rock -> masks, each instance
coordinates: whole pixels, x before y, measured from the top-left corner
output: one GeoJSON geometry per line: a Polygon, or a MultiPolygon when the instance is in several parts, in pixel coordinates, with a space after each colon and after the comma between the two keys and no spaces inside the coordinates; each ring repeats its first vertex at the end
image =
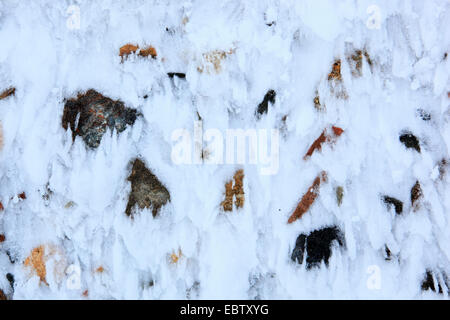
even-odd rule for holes
{"type": "Polygon", "coordinates": [[[119,49],[119,55],[122,59],[122,63],[130,54],[135,54],[138,50],[138,55],[142,57],[146,57],[151,56],[152,58],[156,58],[157,57],[157,53],[155,48],[151,46],[139,50],[139,45],[127,44],[126,44],[119,49]]]}
{"type": "Polygon", "coordinates": [[[332,134],[328,134],[327,129],[324,129],[320,136],[315,140],[308,150],[303,159],[305,160],[313,154],[315,150],[321,150],[321,147],[324,142],[334,143],[337,137],[339,137],[344,131],[344,130],[338,127],[334,126],[332,126],[332,134]]]}
{"type": "Polygon", "coordinates": [[[23,193],[18,194],[18,198],[22,200],[25,200],[26,199],[26,195],[25,192],[21,192],[23,193]]]}
{"type": "Polygon", "coordinates": [[[12,87],[10,88],[9,88],[0,93],[0,100],[1,100],[5,99],[10,96],[15,95],[15,91],[16,89],[12,87]]]}
{"type": "Polygon", "coordinates": [[[383,200],[387,205],[389,209],[392,205],[396,208],[395,209],[396,214],[401,214],[403,209],[403,202],[395,198],[389,196],[385,196],[384,195],[383,200]]]}
{"type": "Polygon", "coordinates": [[[3,243],[5,240],[6,239],[4,234],[0,234],[0,243],[3,243]]]}
{"type": "Polygon", "coordinates": [[[67,130],[70,126],[73,141],[77,135],[83,138],[84,142],[91,148],[97,148],[99,145],[104,134],[108,128],[112,131],[114,128],[119,133],[125,130],[127,125],[133,125],[137,117],[137,113],[135,109],[128,108],[124,106],[123,102],[119,101],[114,101],[106,97],[90,88],[85,94],[79,94],[77,98],[68,100],[65,104],[62,122],[63,128],[67,130]]]}
{"type": "Polygon", "coordinates": [[[0,289],[0,301],[4,301],[8,299],[7,298],[3,291],[0,289]]]}
{"type": "Polygon", "coordinates": [[[173,72],[170,72],[166,74],[171,78],[177,77],[183,79],[187,78],[186,77],[186,74],[184,73],[173,72]]]}
{"type": "Polygon", "coordinates": [[[30,267],[34,270],[34,271],[39,277],[41,282],[47,283],[46,280],[46,270],[45,247],[41,245],[41,246],[34,248],[31,253],[29,257],[27,257],[24,263],[25,266],[30,267]]]}
{"type": "Polygon", "coordinates": [[[14,285],[15,281],[14,277],[11,273],[7,273],[6,276],[7,279],[10,284],[11,288],[14,290],[14,285]]]}
{"type": "Polygon", "coordinates": [[[429,113],[422,109],[417,109],[417,116],[418,116],[424,121],[429,121],[431,120],[431,116],[430,113],[429,113]]]}
{"type": "Polygon", "coordinates": [[[342,80],[341,71],[341,60],[339,59],[333,63],[332,70],[329,74],[328,76],[328,80],[333,80],[338,81],[342,80]]]}
{"type": "Polygon", "coordinates": [[[416,136],[415,136],[411,133],[407,132],[402,134],[401,134],[399,138],[400,142],[402,142],[407,148],[411,148],[416,150],[416,151],[420,153],[421,151],[419,141],[416,136]]]}
{"type": "MultiPolygon", "coordinates": [[[[441,284],[437,278],[432,271],[427,269],[426,271],[424,280],[422,282],[421,287],[422,291],[433,290],[431,291],[438,292],[439,294],[443,294],[443,288],[441,284]],[[436,280],[437,287],[437,291],[435,285],[434,280],[436,280]]],[[[442,277],[444,280],[444,282],[448,282],[447,276],[446,276],[443,272],[442,277]]]]}
{"type": "Polygon", "coordinates": [[[228,181],[225,185],[225,200],[221,204],[224,211],[233,211],[233,197],[235,197],[235,204],[236,208],[243,208],[245,201],[245,194],[243,188],[243,184],[244,172],[242,169],[236,171],[234,175],[234,187],[232,180],[228,181]]]}
{"type": "Polygon", "coordinates": [[[307,192],[303,196],[301,200],[297,206],[295,210],[288,220],[288,224],[292,223],[303,216],[309,209],[317,197],[319,193],[319,187],[321,183],[327,181],[327,175],[325,171],[322,171],[315,179],[312,185],[309,187],[307,192]]]}
{"type": "Polygon", "coordinates": [[[317,92],[316,91],[316,95],[313,100],[315,109],[318,111],[324,111],[326,109],[324,105],[322,107],[321,101],[320,103],[320,98],[317,92]]]}
{"type": "Polygon", "coordinates": [[[152,213],[155,218],[160,208],[170,200],[170,195],[168,191],[153,173],[148,169],[146,167],[143,161],[139,159],[134,159],[131,173],[127,180],[131,182],[131,191],[125,213],[129,216],[132,216],[132,211],[136,204],[137,204],[140,209],[148,208],[152,208],[152,213]]]}
{"type": "Polygon", "coordinates": [[[304,255],[306,250],[306,268],[309,269],[320,265],[323,260],[328,267],[329,259],[333,251],[331,251],[333,242],[337,242],[338,246],[344,246],[344,238],[342,233],[337,227],[333,226],[313,231],[309,235],[301,234],[297,238],[295,247],[291,255],[291,260],[300,264],[303,264],[304,255]]]}
{"type": "Polygon", "coordinates": [[[257,117],[259,118],[262,114],[266,114],[268,112],[268,108],[269,102],[273,105],[275,103],[276,93],[274,90],[269,90],[265,95],[263,101],[258,105],[257,112],[257,117]]]}
{"type": "Polygon", "coordinates": [[[423,195],[421,187],[419,181],[416,181],[415,185],[412,187],[411,192],[411,206],[415,209],[413,210],[417,210],[419,206],[419,203],[417,202],[423,195]]]}
{"type": "Polygon", "coordinates": [[[341,206],[344,193],[343,187],[342,186],[338,186],[336,189],[336,198],[338,206],[341,206]]]}
{"type": "Polygon", "coordinates": [[[385,244],[385,249],[384,251],[385,255],[385,259],[386,261],[390,261],[392,258],[392,254],[388,246],[386,245],[385,244]]]}
{"type": "Polygon", "coordinates": [[[170,254],[169,259],[170,263],[173,264],[177,264],[179,260],[180,260],[183,255],[181,249],[178,249],[178,253],[172,252],[172,254],[170,254]]]}
{"type": "Polygon", "coordinates": [[[0,203],[0,211],[4,211],[4,207],[1,201],[0,203]]]}
{"type": "Polygon", "coordinates": [[[203,54],[203,59],[205,62],[205,64],[198,67],[197,70],[198,72],[202,73],[205,71],[209,74],[214,70],[215,74],[220,73],[222,68],[221,63],[224,59],[235,52],[235,49],[231,49],[228,51],[216,50],[209,52],[203,54]],[[212,65],[213,69],[212,71],[211,67],[212,65]]]}
{"type": "Polygon", "coordinates": [[[439,175],[439,179],[442,181],[446,173],[446,170],[448,162],[445,158],[441,160],[438,165],[439,175]]]}

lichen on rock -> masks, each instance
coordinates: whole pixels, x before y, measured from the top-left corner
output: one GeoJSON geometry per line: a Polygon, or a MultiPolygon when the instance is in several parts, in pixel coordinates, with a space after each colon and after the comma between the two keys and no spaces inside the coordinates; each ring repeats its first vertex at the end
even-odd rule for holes
{"type": "Polygon", "coordinates": [[[115,101],[107,97],[92,89],[83,94],[80,94],[75,98],[67,100],[64,107],[64,111],[62,119],[62,125],[64,129],[70,128],[72,132],[72,138],[74,141],[77,135],[83,138],[84,142],[91,148],[97,148],[99,145],[104,134],[108,127],[111,131],[115,129],[119,133],[125,130],[127,125],[133,125],[137,117],[137,110],[125,107],[124,103],[118,100],[115,101]]]}

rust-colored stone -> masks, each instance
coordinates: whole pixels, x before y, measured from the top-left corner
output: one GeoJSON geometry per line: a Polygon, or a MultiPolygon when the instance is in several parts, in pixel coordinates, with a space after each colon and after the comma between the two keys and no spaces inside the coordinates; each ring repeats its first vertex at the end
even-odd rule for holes
{"type": "Polygon", "coordinates": [[[0,243],[4,242],[5,240],[5,235],[4,234],[0,234],[0,243]]]}
{"type": "Polygon", "coordinates": [[[127,44],[123,46],[122,46],[119,51],[119,56],[123,58],[122,59],[127,57],[129,55],[136,52],[139,48],[139,46],[131,44],[127,44]]]}
{"type": "Polygon", "coordinates": [[[1,93],[0,94],[0,100],[6,99],[6,98],[10,96],[15,95],[15,91],[16,89],[12,87],[10,88],[9,88],[5,90],[1,93]]]}
{"type": "Polygon", "coordinates": [[[122,46],[119,51],[119,55],[122,59],[122,61],[131,54],[135,53],[139,50],[138,54],[138,55],[142,57],[146,57],[151,56],[152,58],[156,58],[157,57],[157,53],[155,48],[151,46],[149,46],[143,49],[138,50],[140,49],[138,45],[131,44],[127,44],[123,46],[122,46]]]}
{"type": "Polygon", "coordinates": [[[293,213],[288,220],[288,224],[292,223],[303,216],[309,209],[319,194],[319,189],[321,182],[326,182],[327,178],[327,175],[325,171],[322,171],[315,179],[312,185],[309,187],[307,192],[303,196],[301,200],[293,213]]]}
{"type": "Polygon", "coordinates": [[[18,197],[23,200],[27,199],[26,198],[26,196],[25,192],[23,192],[19,194],[18,197]]]}
{"type": "Polygon", "coordinates": [[[141,49],[139,53],[140,56],[145,57],[152,56],[150,57],[155,58],[157,57],[157,53],[155,48],[151,46],[148,47],[144,49],[141,49]]]}
{"type": "Polygon", "coordinates": [[[45,248],[42,244],[41,246],[34,248],[31,253],[29,257],[27,257],[24,263],[25,266],[33,268],[34,271],[39,277],[42,282],[46,283],[46,269],[45,248]]]}
{"type": "Polygon", "coordinates": [[[234,187],[232,179],[225,184],[225,200],[221,204],[225,212],[226,211],[233,211],[233,197],[235,197],[235,202],[236,208],[243,208],[245,200],[245,196],[243,186],[244,171],[242,169],[235,171],[234,178],[234,187]]]}
{"type": "Polygon", "coordinates": [[[4,207],[1,201],[0,204],[0,211],[3,211],[4,209],[4,207]]]}
{"type": "Polygon", "coordinates": [[[96,270],[97,273],[103,273],[105,270],[103,266],[99,266],[96,270]]]}
{"type": "Polygon", "coordinates": [[[313,143],[308,150],[304,157],[304,161],[305,160],[313,154],[315,150],[321,150],[321,147],[323,143],[327,141],[332,142],[334,141],[334,138],[339,137],[344,131],[344,130],[338,127],[334,126],[332,126],[333,135],[331,135],[327,134],[327,130],[325,128],[324,130],[321,134],[313,143]]]}
{"type": "Polygon", "coordinates": [[[178,254],[174,252],[171,254],[169,259],[171,264],[177,264],[179,260],[182,256],[183,255],[181,249],[179,249],[178,252],[178,254]]]}
{"type": "Polygon", "coordinates": [[[339,80],[339,82],[342,78],[341,73],[341,60],[339,59],[333,63],[332,70],[329,74],[328,76],[328,80],[339,80]]]}
{"type": "Polygon", "coordinates": [[[0,289],[0,301],[4,301],[8,299],[7,298],[3,291],[0,289]]]}

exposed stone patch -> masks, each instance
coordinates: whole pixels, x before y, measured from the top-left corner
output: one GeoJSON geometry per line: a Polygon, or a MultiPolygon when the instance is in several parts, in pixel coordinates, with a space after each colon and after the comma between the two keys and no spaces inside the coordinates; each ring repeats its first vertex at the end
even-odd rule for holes
{"type": "Polygon", "coordinates": [[[263,101],[259,104],[256,112],[257,118],[260,118],[260,116],[267,113],[268,111],[269,101],[272,105],[275,104],[276,92],[272,89],[268,91],[267,92],[264,97],[263,101]]]}
{"type": "Polygon", "coordinates": [[[220,73],[222,68],[221,64],[224,59],[235,52],[235,49],[231,49],[227,51],[217,50],[216,50],[202,54],[203,58],[206,63],[205,64],[198,67],[197,71],[201,73],[205,72],[209,74],[213,71],[217,74],[218,73],[220,73]],[[212,65],[213,69],[211,67],[212,65]]]}
{"type": "Polygon", "coordinates": [[[312,185],[309,187],[307,192],[303,196],[301,200],[297,206],[295,210],[288,220],[288,224],[292,223],[303,216],[309,209],[310,207],[316,199],[319,194],[319,189],[321,182],[326,182],[327,178],[327,175],[325,171],[322,171],[315,179],[312,185]]]}
{"type": "Polygon", "coordinates": [[[108,127],[111,131],[115,129],[119,133],[125,130],[127,125],[133,125],[137,117],[137,113],[135,109],[128,108],[124,106],[123,102],[118,100],[114,101],[106,97],[91,88],[84,94],[78,94],[77,98],[68,100],[65,104],[62,120],[62,127],[67,130],[70,126],[73,142],[78,134],[90,148],[97,148],[99,145],[104,134],[108,127]]]}
{"type": "Polygon", "coordinates": [[[6,239],[6,238],[4,234],[0,234],[0,243],[3,243],[6,239]]]}
{"type": "Polygon", "coordinates": [[[233,211],[233,197],[235,197],[235,204],[236,208],[243,208],[245,201],[245,196],[243,188],[244,171],[242,169],[235,171],[234,178],[234,187],[232,179],[225,184],[225,200],[221,204],[224,211],[233,211]]]}
{"type": "Polygon", "coordinates": [[[45,248],[42,244],[41,246],[34,248],[31,253],[26,259],[24,263],[25,266],[30,267],[34,270],[34,271],[39,277],[41,282],[43,282],[47,284],[46,280],[46,276],[47,272],[46,269],[45,248]]]}
{"type": "Polygon", "coordinates": [[[177,77],[183,79],[187,78],[186,77],[186,74],[184,73],[174,72],[170,72],[166,74],[171,78],[177,77]]]}
{"type": "Polygon", "coordinates": [[[418,152],[419,152],[420,154],[421,150],[418,138],[411,133],[410,132],[406,132],[402,134],[401,134],[399,138],[400,142],[404,144],[407,147],[405,148],[410,148],[414,149],[418,152]]]}
{"type": "Polygon", "coordinates": [[[332,66],[332,69],[328,76],[328,80],[342,81],[341,70],[341,61],[339,58],[337,61],[336,59],[332,66]]]}
{"type": "Polygon", "coordinates": [[[403,210],[403,202],[395,198],[389,196],[385,196],[384,195],[383,200],[387,205],[388,208],[394,206],[396,214],[401,214],[403,210]]]}
{"type": "Polygon", "coordinates": [[[419,199],[422,198],[423,194],[419,181],[416,181],[416,182],[412,188],[411,191],[411,205],[415,212],[419,207],[419,199]]]}
{"type": "Polygon", "coordinates": [[[291,260],[300,264],[303,263],[305,253],[306,251],[306,268],[310,269],[313,267],[319,267],[323,260],[328,267],[329,259],[332,253],[332,246],[334,241],[340,246],[344,246],[344,237],[341,231],[335,226],[312,231],[309,235],[301,234],[298,237],[296,241],[295,247],[291,255],[291,260]]]}
{"type": "Polygon", "coordinates": [[[177,264],[179,260],[180,260],[183,255],[181,249],[178,249],[178,253],[173,252],[170,256],[169,259],[170,263],[173,264],[177,264]]]}
{"type": "Polygon", "coordinates": [[[139,45],[130,44],[126,44],[119,49],[119,55],[122,59],[122,63],[130,54],[136,54],[134,53],[138,52],[137,54],[141,57],[146,57],[150,56],[155,59],[157,57],[157,53],[155,48],[151,46],[149,46],[143,49],[139,49],[139,45]]]}
{"type": "Polygon", "coordinates": [[[448,287],[448,279],[446,274],[445,273],[441,273],[442,279],[444,281],[440,281],[439,277],[436,276],[435,272],[431,271],[432,270],[427,269],[423,280],[421,286],[422,291],[426,291],[430,290],[434,292],[436,292],[442,295],[444,291],[443,286],[445,286],[448,292],[449,294],[450,292],[450,291],[448,287]]]}
{"type": "Polygon", "coordinates": [[[7,97],[15,95],[15,93],[16,89],[12,87],[10,88],[9,88],[5,90],[0,93],[0,100],[6,99],[7,97]]]}
{"type": "Polygon", "coordinates": [[[336,189],[336,199],[338,206],[341,206],[343,198],[344,192],[343,188],[342,186],[338,186],[336,189]]]}
{"type": "Polygon", "coordinates": [[[154,217],[158,214],[160,208],[170,200],[170,195],[168,191],[165,187],[151,171],[147,169],[143,161],[139,159],[134,159],[131,173],[127,180],[131,182],[131,191],[125,213],[129,216],[133,216],[133,209],[137,203],[139,209],[152,208],[152,213],[154,217]]]}
{"type": "Polygon", "coordinates": [[[325,142],[334,143],[336,138],[340,136],[344,131],[344,130],[338,127],[334,126],[332,126],[332,134],[329,134],[325,128],[323,132],[322,132],[320,136],[315,140],[308,150],[303,159],[305,160],[313,154],[315,150],[321,150],[322,144],[325,142]]]}
{"type": "Polygon", "coordinates": [[[0,289],[0,301],[4,301],[8,299],[7,298],[3,291],[0,289]]]}

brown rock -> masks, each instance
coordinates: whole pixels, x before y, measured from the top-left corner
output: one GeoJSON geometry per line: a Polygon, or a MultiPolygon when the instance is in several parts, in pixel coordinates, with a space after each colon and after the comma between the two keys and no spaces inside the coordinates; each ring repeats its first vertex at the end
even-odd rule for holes
{"type": "Polygon", "coordinates": [[[333,63],[332,70],[329,74],[328,76],[328,80],[338,80],[338,81],[342,80],[341,71],[341,60],[339,59],[333,63]]]}
{"type": "Polygon", "coordinates": [[[155,48],[151,46],[148,47],[140,50],[139,55],[143,57],[147,57],[150,56],[155,59],[157,57],[157,53],[155,48]]]}
{"type": "Polygon", "coordinates": [[[0,289],[0,301],[4,301],[8,299],[7,298],[3,291],[0,289]]]}
{"type": "Polygon", "coordinates": [[[419,205],[418,201],[423,195],[421,187],[419,181],[416,181],[415,185],[412,187],[411,192],[411,204],[414,209],[415,210],[419,209],[419,205]]]}
{"type": "Polygon", "coordinates": [[[343,187],[342,186],[338,186],[336,189],[336,198],[338,206],[341,206],[344,193],[343,187]]]}
{"type": "Polygon", "coordinates": [[[230,55],[234,53],[236,51],[233,49],[228,50],[230,51],[213,50],[215,51],[208,52],[203,54],[203,58],[206,63],[206,64],[198,67],[197,70],[201,73],[205,71],[210,74],[212,70],[210,67],[212,65],[215,72],[215,73],[219,73],[221,70],[221,62],[230,55]]]}
{"type": "Polygon", "coordinates": [[[0,211],[3,211],[4,209],[4,207],[1,201],[0,204],[0,211]]]}
{"type": "Polygon", "coordinates": [[[234,178],[234,187],[232,179],[225,184],[225,200],[221,204],[225,212],[226,211],[233,211],[233,197],[235,197],[235,202],[236,208],[243,208],[245,200],[245,196],[243,188],[244,171],[242,169],[235,171],[234,178]]]}
{"type": "Polygon", "coordinates": [[[170,200],[170,195],[168,191],[164,186],[150,170],[146,168],[144,162],[139,159],[134,160],[131,173],[127,180],[131,182],[132,191],[131,191],[126,209],[126,213],[128,216],[132,216],[132,210],[135,206],[137,204],[140,209],[148,208],[152,207],[152,213],[155,218],[160,208],[170,200]]]}
{"type": "Polygon", "coordinates": [[[6,98],[10,96],[15,95],[15,91],[16,89],[12,87],[13,88],[9,88],[5,90],[1,93],[0,94],[0,100],[6,99],[6,98]]]}
{"type": "Polygon", "coordinates": [[[4,242],[5,240],[5,235],[4,234],[0,234],[0,243],[4,242]]]}
{"type": "Polygon", "coordinates": [[[338,127],[332,126],[332,131],[333,133],[331,135],[327,133],[327,131],[325,128],[324,130],[320,136],[315,140],[308,150],[304,157],[304,161],[305,160],[313,154],[315,150],[321,150],[321,147],[323,143],[327,141],[331,143],[333,143],[335,138],[339,137],[344,131],[344,130],[338,127]]]}
{"type": "Polygon", "coordinates": [[[319,194],[319,189],[321,182],[326,182],[327,178],[327,175],[325,171],[322,171],[315,179],[313,183],[308,190],[303,196],[297,207],[293,213],[288,220],[288,224],[292,223],[303,216],[309,209],[319,194]]]}
{"type": "Polygon", "coordinates": [[[23,192],[19,194],[18,197],[19,198],[23,200],[27,199],[26,198],[26,196],[25,192],[23,192]]]}

